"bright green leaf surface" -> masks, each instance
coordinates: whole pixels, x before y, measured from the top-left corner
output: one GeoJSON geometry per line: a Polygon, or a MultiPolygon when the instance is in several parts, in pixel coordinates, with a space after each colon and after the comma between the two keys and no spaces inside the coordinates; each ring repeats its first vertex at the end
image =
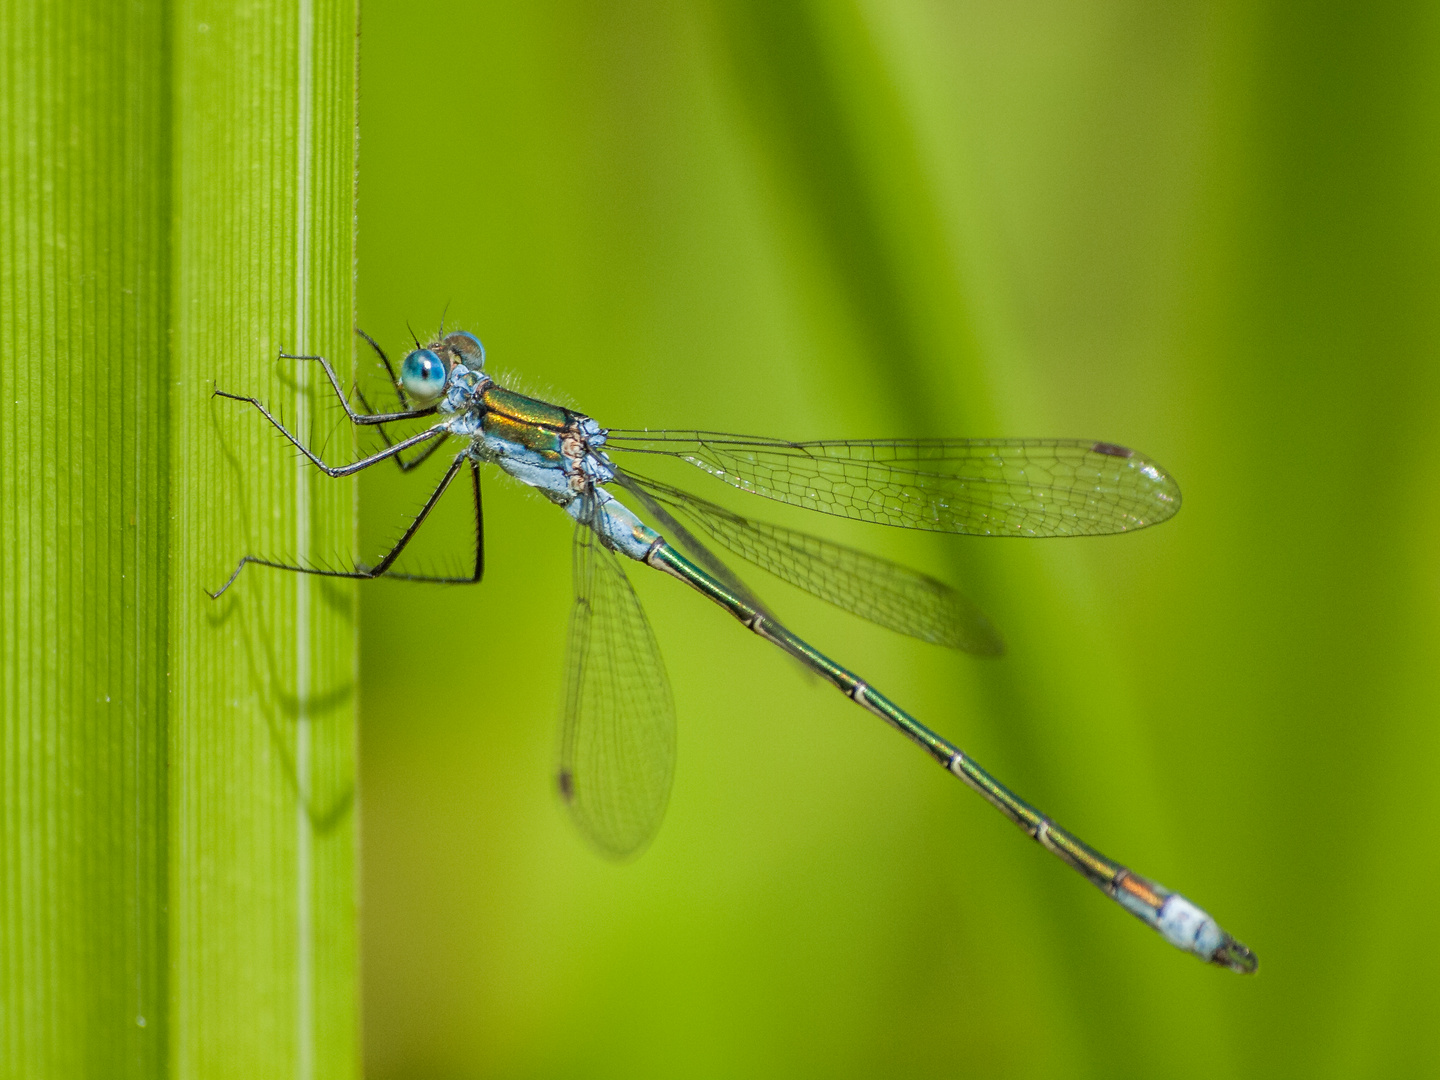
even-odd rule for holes
{"type": "Polygon", "coordinates": [[[322,579],[250,569],[217,604],[208,598],[244,551],[332,564],[352,547],[354,489],[310,470],[248,405],[211,397],[213,387],[257,395],[339,461],[353,453],[347,427],[334,425],[333,397],[314,364],[274,359],[279,352],[324,354],[348,368],[352,315],[353,8],[343,2],[247,7],[197,1],[179,6],[176,35],[175,314],[172,404],[176,536],[172,546],[170,884],[174,1068],[184,1076],[345,1076],[357,1069],[354,932],[354,588],[322,579]]]}
{"type": "Polygon", "coordinates": [[[167,572],[166,318],[168,313],[164,24],[160,6],[8,3],[0,11],[0,441],[0,720],[3,724],[0,895],[0,1073],[12,1077],[152,1076],[164,1065],[166,1050],[165,796],[167,572]]]}
{"type": "Polygon", "coordinates": [[[358,1073],[354,794],[354,591],[288,575],[248,572],[218,605],[206,597],[247,550],[326,561],[353,546],[354,487],[317,480],[247,406],[211,399],[214,386],[257,394],[342,459],[352,453],[347,426],[336,427],[314,373],[274,357],[279,350],[326,352],[348,371],[352,314],[355,7],[333,2],[112,4],[69,0],[5,5],[0,29],[0,547],[3,860],[0,881],[0,1075],[19,1077],[342,1077],[358,1073]]]}
{"type": "MultiPolygon", "coordinates": [[[[569,526],[555,508],[500,481],[487,485],[488,577],[478,589],[367,586],[363,599],[367,1067],[376,1078],[514,1076],[1434,1076],[1440,989],[1422,913],[1436,882],[1440,622],[1437,279],[1440,275],[1440,27],[1431,4],[1215,5],[941,3],[448,4],[368,5],[362,46],[361,323],[394,349],[446,317],[483,336],[492,368],[617,426],[707,427],[788,436],[1044,435],[1106,439],[1142,448],[1175,473],[1186,497],[1177,519],[1132,537],[1036,543],[919,537],[842,522],[783,519],[921,566],[974,594],[1008,640],[1002,661],[959,658],[852,621],[756,575],[755,585],[783,616],[1098,847],[1193,897],[1260,953],[1256,978],[1205,968],[1127,918],[899,738],[671,581],[633,574],[662,642],[681,721],[677,781],[665,828],[641,861],[618,869],[586,850],[549,787],[569,586],[569,526]]],[[[366,479],[364,542],[373,550],[423,497],[420,481],[387,473],[366,479]]]]}

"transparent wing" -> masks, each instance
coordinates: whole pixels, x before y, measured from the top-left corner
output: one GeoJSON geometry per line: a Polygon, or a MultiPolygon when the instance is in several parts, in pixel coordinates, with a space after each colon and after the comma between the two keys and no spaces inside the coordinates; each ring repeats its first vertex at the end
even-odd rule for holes
{"type": "Polygon", "coordinates": [[[569,631],[558,781],[559,790],[580,830],[602,851],[616,858],[639,853],[658,831],[670,794],[675,758],[675,718],[669,684],[653,633],[619,560],[588,527],[578,525],[574,549],[575,600],[569,631]]]}
{"type": "Polygon", "coordinates": [[[1077,440],[934,439],[793,442],[711,432],[614,430],[608,433],[607,449],[679,458],[743,490],[801,507],[850,518],[922,530],[996,536],[1067,536],[1107,534],[1141,528],[1170,518],[1180,506],[1180,492],[1174,480],[1154,462],[1133,450],[1106,443],[1077,440]]]}
{"type": "Polygon", "coordinates": [[[785,527],[748,519],[689,493],[633,474],[628,477],[648,491],[653,499],[686,515],[718,544],[788,582],[847,611],[885,627],[933,643],[981,655],[1000,655],[1004,644],[992,624],[970,600],[936,579],[881,558],[785,527]]]}
{"type": "MultiPolygon", "coordinates": [[[[662,529],[670,543],[677,544],[738,597],[763,614],[769,621],[778,622],[773,613],[733,571],[678,521],[671,514],[651,493],[670,491],[682,501],[692,498],[688,494],[616,469],[615,481],[631,493],[662,529]]],[[[670,506],[676,506],[676,500],[671,499],[670,506]]]]}

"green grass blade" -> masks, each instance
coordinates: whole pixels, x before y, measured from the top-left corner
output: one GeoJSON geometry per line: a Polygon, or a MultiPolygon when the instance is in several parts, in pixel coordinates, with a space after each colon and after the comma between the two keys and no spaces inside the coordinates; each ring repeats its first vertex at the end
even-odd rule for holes
{"type": "Polygon", "coordinates": [[[27,1],[0,8],[0,499],[0,1074],[11,1076],[346,1076],[358,1073],[354,869],[353,591],[293,575],[250,573],[218,605],[204,597],[245,550],[276,550],[324,561],[353,547],[353,488],[306,473],[255,416],[210,400],[213,383],[262,395],[343,458],[351,450],[311,372],[274,361],[279,349],[325,353],[348,371],[352,317],[355,5],[314,0],[247,5],[27,1]]]}
{"type": "Polygon", "coordinates": [[[165,1058],[165,786],[166,478],[167,144],[163,6],[22,0],[0,6],[0,621],[0,1074],[14,1077],[153,1076],[165,1058]]]}
{"type": "Polygon", "coordinates": [[[353,443],[314,364],[274,359],[279,351],[324,354],[348,372],[352,329],[354,74],[355,9],[352,2],[275,2],[239,8],[224,2],[180,3],[175,26],[175,322],[172,389],[174,535],[172,548],[171,907],[173,1066],[180,1076],[345,1076],[357,1071],[354,861],[354,593],[348,584],[260,569],[249,569],[218,604],[207,597],[246,551],[322,562],[347,557],[353,546],[353,486],[310,470],[248,406],[210,396],[214,386],[261,397],[336,459],[348,459],[353,443]]]}

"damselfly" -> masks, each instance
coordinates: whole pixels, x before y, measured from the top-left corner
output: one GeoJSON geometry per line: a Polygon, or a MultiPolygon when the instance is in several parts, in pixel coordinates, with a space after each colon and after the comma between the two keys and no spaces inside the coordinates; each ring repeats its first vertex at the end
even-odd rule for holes
{"type": "Polygon", "coordinates": [[[569,631],[557,788],[581,831],[602,851],[620,857],[642,850],[657,830],[668,802],[675,762],[674,710],[667,678],[651,628],[622,566],[622,557],[676,577],[911,740],[1041,844],[1177,947],[1234,971],[1254,972],[1258,959],[1195,904],[1104,856],[1011,792],[966,754],[780,623],[696,534],[845,610],[922,639],[977,653],[999,652],[998,638],[982,614],[940,582],[883,559],[774,524],[756,521],[633,470],[629,463],[667,457],[688,463],[741,490],[810,510],[905,528],[986,536],[1075,536],[1125,532],[1163,521],[1175,513],[1181,497],[1173,478],[1145,456],[1112,443],[1069,440],[965,439],[790,441],[699,431],[605,429],[589,416],[503,388],[484,372],[484,348],[473,334],[442,331],[437,340],[407,353],[397,375],[385,354],[368,336],[397,391],[400,410],[376,413],[357,390],[358,412],[323,357],[283,357],[318,362],[353,424],[378,426],[386,448],[347,465],[327,465],[257,399],[216,390],[216,394],[252,405],[321,471],[342,478],[392,458],[408,472],[455,438],[463,442],[420,512],[388,553],[372,566],[329,570],[246,554],[214,597],[224,592],[248,563],[332,577],[480,582],[484,569],[480,464],[493,464],[563,508],[576,525],[573,553],[575,596],[569,631]],[[456,476],[468,468],[474,507],[475,558],[471,572],[453,577],[397,573],[396,561],[456,476]],[[426,418],[435,422],[405,439],[385,436],[385,425],[426,418]],[[622,498],[651,518],[652,529],[622,498]]]}

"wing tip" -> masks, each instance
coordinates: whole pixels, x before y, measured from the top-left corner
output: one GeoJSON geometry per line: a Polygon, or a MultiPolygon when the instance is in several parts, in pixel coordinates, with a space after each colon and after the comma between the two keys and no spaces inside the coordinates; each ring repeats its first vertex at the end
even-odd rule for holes
{"type": "Polygon", "coordinates": [[[1143,479],[1141,490],[1144,500],[1152,512],[1137,518],[1135,525],[1122,531],[1144,528],[1167,521],[1178,512],[1183,502],[1180,488],[1172,473],[1147,456],[1130,448],[1110,443],[1097,441],[1091,444],[1090,452],[1125,461],[1127,468],[1139,474],[1143,479]]]}
{"type": "Polygon", "coordinates": [[[1102,441],[1095,441],[1090,448],[1092,452],[1108,456],[1127,459],[1135,456],[1135,451],[1129,448],[1120,445],[1102,441]]]}

